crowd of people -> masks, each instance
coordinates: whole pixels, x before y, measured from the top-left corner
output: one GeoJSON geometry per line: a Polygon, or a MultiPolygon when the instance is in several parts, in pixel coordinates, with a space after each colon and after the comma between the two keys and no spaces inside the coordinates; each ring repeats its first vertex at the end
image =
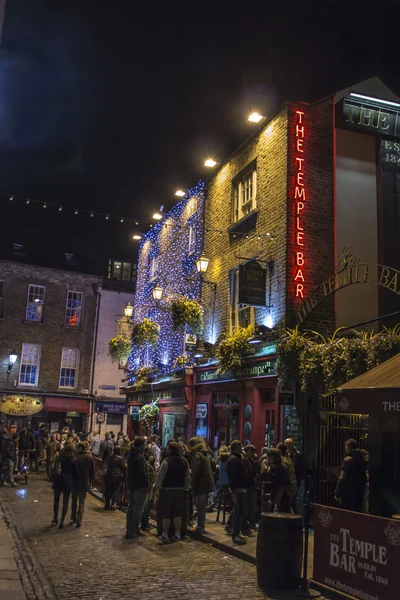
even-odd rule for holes
{"type": "MultiPolygon", "coordinates": [[[[240,440],[233,440],[229,446],[222,442],[218,450],[214,452],[203,437],[194,437],[186,444],[183,439],[170,439],[165,448],[161,449],[158,436],[152,435],[149,440],[138,436],[132,443],[125,434],[106,433],[104,441],[97,432],[88,434],[65,431],[48,435],[44,431],[34,432],[24,427],[18,434],[5,427],[0,436],[0,485],[17,486],[13,476],[24,453],[28,453],[29,466],[37,471],[42,463],[54,493],[54,508],[52,525],[63,529],[72,498],[70,520],[80,528],[84,514],[86,495],[91,488],[94,475],[94,457],[103,461],[105,510],[115,510],[125,484],[129,495],[126,520],[126,539],[133,539],[146,534],[149,530],[150,512],[156,507],[158,536],[162,542],[178,541],[187,535],[188,528],[196,523],[195,532],[204,533],[206,526],[206,514],[221,506],[222,495],[229,508],[229,517],[225,528],[235,544],[242,545],[257,531],[260,512],[296,512],[298,507],[297,498],[307,476],[307,462],[290,438],[275,448],[263,448],[258,457],[256,447],[250,444],[243,446],[240,440]],[[61,514],[59,519],[61,497],[61,514]]],[[[344,509],[362,511],[367,481],[367,454],[358,448],[357,441],[348,440],[335,497],[344,509]]]]}

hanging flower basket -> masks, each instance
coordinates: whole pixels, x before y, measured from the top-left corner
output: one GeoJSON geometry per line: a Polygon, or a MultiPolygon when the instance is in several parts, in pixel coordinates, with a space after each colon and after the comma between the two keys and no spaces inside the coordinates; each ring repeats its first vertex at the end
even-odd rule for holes
{"type": "Polygon", "coordinates": [[[134,372],[134,379],[135,377],[134,383],[137,390],[141,389],[149,380],[149,375],[151,371],[151,369],[152,368],[143,366],[143,367],[134,372]]]}
{"type": "Polygon", "coordinates": [[[132,332],[132,342],[138,346],[144,346],[147,344],[153,346],[157,344],[159,338],[160,330],[160,326],[155,322],[149,318],[144,318],[142,321],[134,325],[132,332]]]}
{"type": "Polygon", "coordinates": [[[159,413],[159,408],[156,402],[151,403],[143,406],[140,410],[139,416],[141,424],[147,429],[150,434],[151,428],[152,424],[156,419],[159,413]]]}
{"type": "Polygon", "coordinates": [[[117,362],[122,365],[126,364],[130,354],[131,350],[131,344],[130,340],[122,335],[117,335],[109,340],[109,354],[113,362],[117,362]]]}
{"type": "Polygon", "coordinates": [[[218,362],[217,374],[224,374],[227,370],[242,366],[246,355],[250,352],[251,348],[248,339],[252,337],[254,329],[252,325],[251,325],[246,328],[237,328],[232,335],[225,335],[225,336],[217,347],[216,351],[216,355],[218,362]]]}
{"type": "Polygon", "coordinates": [[[171,311],[173,324],[173,328],[176,330],[183,326],[187,326],[192,334],[199,335],[203,329],[203,309],[200,303],[185,296],[178,296],[171,301],[171,311]]]}

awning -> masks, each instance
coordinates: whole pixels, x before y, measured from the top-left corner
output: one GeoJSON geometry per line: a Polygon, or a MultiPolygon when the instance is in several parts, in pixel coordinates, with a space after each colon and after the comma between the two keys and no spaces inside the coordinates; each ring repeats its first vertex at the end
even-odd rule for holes
{"type": "Polygon", "coordinates": [[[373,414],[400,413],[400,353],[394,357],[388,360],[358,377],[343,385],[336,391],[336,411],[339,412],[363,414],[373,414]]]}
{"type": "Polygon", "coordinates": [[[84,399],[80,399],[61,397],[46,397],[44,407],[46,411],[51,412],[75,412],[89,414],[89,401],[84,399]]]}

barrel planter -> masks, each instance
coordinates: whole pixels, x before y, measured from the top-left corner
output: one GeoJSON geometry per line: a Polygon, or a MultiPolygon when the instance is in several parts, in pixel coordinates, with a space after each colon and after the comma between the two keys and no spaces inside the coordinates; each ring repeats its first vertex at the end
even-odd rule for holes
{"type": "Polygon", "coordinates": [[[256,556],[258,584],[262,587],[274,589],[292,589],[300,584],[303,548],[303,538],[302,519],[298,515],[283,513],[261,513],[257,542],[257,552],[256,556]]]}

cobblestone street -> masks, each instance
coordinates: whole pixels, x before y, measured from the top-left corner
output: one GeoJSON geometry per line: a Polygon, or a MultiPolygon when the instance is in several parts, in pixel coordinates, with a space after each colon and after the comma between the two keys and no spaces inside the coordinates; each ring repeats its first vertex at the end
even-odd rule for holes
{"type": "Polygon", "coordinates": [[[252,565],[193,540],[184,541],[166,546],[162,545],[153,533],[136,540],[124,540],[125,518],[121,512],[105,512],[101,503],[89,495],[81,530],[69,524],[62,531],[50,526],[52,518],[52,496],[51,485],[41,476],[32,475],[27,487],[20,485],[17,489],[1,488],[0,499],[3,517],[11,529],[17,561],[27,598],[42,600],[46,599],[69,600],[84,598],[88,600],[138,598],[156,600],[196,598],[203,600],[231,599],[254,600],[273,598],[284,600],[294,597],[280,591],[269,596],[257,587],[256,568],[252,565]]]}

